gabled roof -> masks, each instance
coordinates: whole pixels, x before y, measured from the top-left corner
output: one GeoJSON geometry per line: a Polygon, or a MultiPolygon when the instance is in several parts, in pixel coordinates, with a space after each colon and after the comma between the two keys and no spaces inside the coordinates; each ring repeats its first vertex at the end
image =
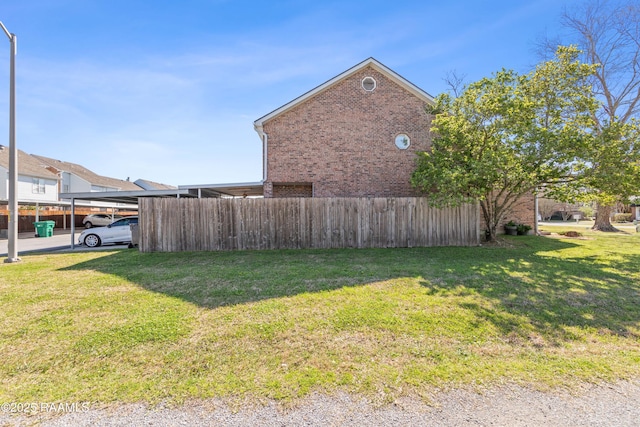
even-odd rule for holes
{"type": "MultiPolygon", "coordinates": [[[[58,176],[54,173],[42,167],[39,161],[28,154],[18,149],[17,151],[18,155],[18,175],[36,177],[57,180],[58,176]]],[[[9,148],[0,144],[0,166],[9,169],[9,148]]]]}
{"type": "Polygon", "coordinates": [[[95,184],[95,185],[112,187],[117,188],[121,191],[137,191],[142,189],[133,182],[127,180],[123,180],[104,176],[99,176],[102,180],[101,183],[95,184]]]}
{"type": "Polygon", "coordinates": [[[177,189],[178,187],[166,184],[158,183],[153,181],[142,179],[137,179],[134,183],[138,186],[146,190],[168,190],[177,189]]]}
{"type": "Polygon", "coordinates": [[[40,162],[41,168],[52,167],[59,171],[71,173],[83,179],[93,185],[107,187],[116,188],[123,191],[129,191],[140,190],[141,188],[132,182],[103,176],[97,174],[81,165],[69,162],[59,160],[37,155],[31,155],[40,162]]]}
{"type": "Polygon", "coordinates": [[[259,132],[264,122],[269,120],[293,108],[321,92],[326,90],[340,81],[368,66],[372,67],[406,90],[427,103],[433,105],[435,102],[432,96],[372,57],[371,57],[358,64],[293,100],[262,117],[258,119],[254,122],[254,128],[259,132]]]}

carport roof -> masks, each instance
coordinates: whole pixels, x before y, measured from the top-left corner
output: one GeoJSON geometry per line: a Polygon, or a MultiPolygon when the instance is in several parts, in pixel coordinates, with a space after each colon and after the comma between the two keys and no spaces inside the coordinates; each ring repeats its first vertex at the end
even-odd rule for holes
{"type": "Polygon", "coordinates": [[[218,197],[222,195],[234,197],[259,196],[263,196],[263,182],[249,182],[247,183],[208,184],[198,185],[182,185],[177,188],[182,189],[189,189],[196,197],[200,193],[201,197],[218,197]]]}
{"type": "Polygon", "coordinates": [[[259,196],[263,195],[263,182],[256,182],[254,183],[205,184],[203,185],[185,185],[175,189],[157,190],[120,191],[94,192],[60,193],[60,199],[64,199],[87,200],[105,202],[129,204],[137,204],[140,197],[190,197],[195,198],[200,197],[204,198],[211,197],[229,196],[234,197],[259,196]]]}
{"type": "Polygon", "coordinates": [[[140,197],[195,197],[188,192],[188,190],[176,189],[172,190],[148,190],[126,191],[87,192],[67,193],[60,193],[60,199],[66,199],[85,200],[105,202],[129,204],[137,204],[140,197]]]}

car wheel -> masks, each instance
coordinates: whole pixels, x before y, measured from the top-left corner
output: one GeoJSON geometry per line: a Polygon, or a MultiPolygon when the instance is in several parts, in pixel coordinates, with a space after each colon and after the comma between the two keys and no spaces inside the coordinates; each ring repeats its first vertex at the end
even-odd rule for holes
{"type": "Polygon", "coordinates": [[[97,247],[101,245],[101,241],[99,237],[94,234],[90,234],[86,236],[84,240],[84,244],[88,247],[97,247]]]}
{"type": "Polygon", "coordinates": [[[90,223],[89,221],[85,223],[84,226],[87,229],[91,228],[93,226],[91,222],[90,223]]]}

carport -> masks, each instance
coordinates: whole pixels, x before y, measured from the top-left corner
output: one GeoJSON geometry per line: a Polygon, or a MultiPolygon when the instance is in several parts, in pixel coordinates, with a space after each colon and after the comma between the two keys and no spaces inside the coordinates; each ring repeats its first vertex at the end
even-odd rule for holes
{"type": "Polygon", "coordinates": [[[71,200],[71,248],[75,249],[75,207],[76,201],[89,201],[116,204],[116,208],[120,208],[138,209],[138,200],[142,197],[178,198],[185,197],[191,198],[234,197],[263,196],[263,185],[261,182],[251,183],[215,184],[199,185],[189,185],[181,186],[177,189],[163,190],[147,190],[123,191],[67,193],[60,193],[59,199],[71,200]]]}
{"type": "Polygon", "coordinates": [[[263,182],[250,182],[248,183],[209,184],[197,185],[185,185],[177,187],[180,189],[186,189],[190,191],[190,194],[195,195],[199,198],[216,197],[263,197],[263,182]]]}
{"type": "Polygon", "coordinates": [[[126,208],[138,210],[138,199],[141,197],[193,197],[188,190],[178,189],[174,190],[147,190],[125,191],[93,192],[71,193],[60,193],[60,199],[71,200],[71,249],[75,248],[75,207],[77,201],[89,201],[116,204],[118,209],[126,208]]]}

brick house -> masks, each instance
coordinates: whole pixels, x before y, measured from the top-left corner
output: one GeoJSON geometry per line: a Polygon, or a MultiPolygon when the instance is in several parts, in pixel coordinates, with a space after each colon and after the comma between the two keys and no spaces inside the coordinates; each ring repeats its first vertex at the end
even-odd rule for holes
{"type": "MultiPolygon", "coordinates": [[[[373,58],[369,58],[255,121],[254,126],[263,143],[263,193],[265,198],[278,197],[404,197],[421,195],[410,185],[410,177],[415,167],[416,153],[430,149],[430,123],[432,118],[427,112],[427,107],[434,104],[433,97],[373,58]]],[[[533,197],[525,197],[506,221],[513,219],[528,224],[534,224],[533,197]]]]}
{"type": "Polygon", "coordinates": [[[264,197],[323,197],[416,196],[409,182],[414,166],[415,153],[430,148],[429,126],[431,118],[425,108],[434,101],[431,96],[373,58],[369,58],[301,96],[255,121],[254,126],[263,141],[264,171],[264,197]]]}

